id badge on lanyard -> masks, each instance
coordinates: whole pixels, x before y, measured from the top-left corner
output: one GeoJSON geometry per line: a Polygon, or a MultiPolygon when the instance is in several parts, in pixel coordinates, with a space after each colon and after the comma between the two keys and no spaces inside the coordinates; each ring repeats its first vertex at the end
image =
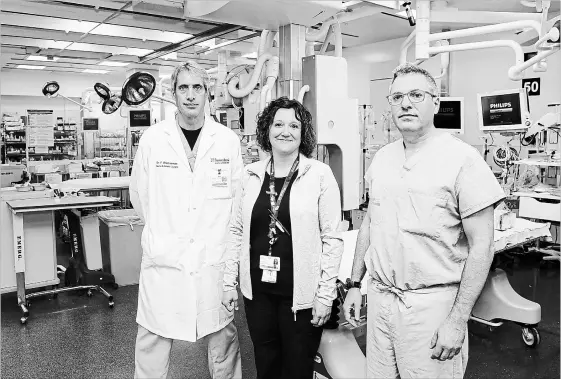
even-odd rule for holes
{"type": "Polygon", "coordinates": [[[280,193],[278,198],[276,198],[274,167],[273,159],[271,157],[271,172],[268,193],[270,197],[270,203],[271,207],[270,212],[270,220],[268,238],[269,236],[269,248],[268,255],[261,255],[259,268],[263,270],[262,279],[263,282],[276,283],[277,279],[277,272],[280,271],[280,267],[281,261],[279,257],[272,256],[272,247],[276,241],[277,228],[282,232],[286,232],[288,235],[288,230],[281,224],[277,217],[279,207],[290,182],[298,166],[299,161],[299,157],[297,157],[288,175],[285,179],[280,193]]]}

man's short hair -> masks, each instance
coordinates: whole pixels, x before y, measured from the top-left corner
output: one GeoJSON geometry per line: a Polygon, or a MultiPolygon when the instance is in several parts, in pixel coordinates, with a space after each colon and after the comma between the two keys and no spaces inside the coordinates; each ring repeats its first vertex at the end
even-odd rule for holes
{"type": "Polygon", "coordinates": [[[202,79],[204,87],[208,94],[210,83],[210,78],[208,74],[204,68],[203,68],[197,63],[189,59],[188,61],[176,67],[171,77],[172,94],[175,94],[176,87],[179,73],[183,71],[187,71],[191,75],[200,77],[202,79]]]}
{"type": "Polygon", "coordinates": [[[409,63],[404,64],[400,65],[393,70],[393,77],[392,81],[390,85],[390,93],[391,91],[391,87],[396,78],[402,76],[412,74],[416,74],[423,75],[427,81],[431,93],[435,96],[439,96],[438,88],[435,80],[433,76],[426,70],[416,65],[409,63]]]}

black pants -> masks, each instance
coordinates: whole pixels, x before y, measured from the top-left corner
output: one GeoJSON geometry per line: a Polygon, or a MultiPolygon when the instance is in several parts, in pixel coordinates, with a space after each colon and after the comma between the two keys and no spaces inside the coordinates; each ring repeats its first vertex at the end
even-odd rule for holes
{"type": "Polygon", "coordinates": [[[255,360],[257,372],[257,379],[313,379],[314,358],[320,344],[323,328],[311,325],[312,315],[312,309],[301,310],[297,312],[295,321],[294,314],[291,309],[292,305],[292,297],[285,297],[260,293],[253,293],[253,300],[244,298],[245,309],[250,335],[254,346],[255,360]]]}

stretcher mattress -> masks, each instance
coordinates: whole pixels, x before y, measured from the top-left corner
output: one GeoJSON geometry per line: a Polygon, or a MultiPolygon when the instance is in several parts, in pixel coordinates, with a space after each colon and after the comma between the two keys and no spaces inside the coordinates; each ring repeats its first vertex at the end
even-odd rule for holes
{"type": "MultiPolygon", "coordinates": [[[[522,243],[540,238],[544,238],[551,241],[550,223],[538,223],[517,217],[514,222],[514,228],[504,231],[495,230],[494,239],[494,251],[497,253],[508,248],[522,243]]],[[[356,242],[358,234],[357,230],[343,232],[344,250],[339,272],[339,279],[343,282],[351,276],[353,262],[356,242]]],[[[365,275],[365,278],[362,283],[362,293],[366,295],[366,279],[369,275],[365,275]]]]}

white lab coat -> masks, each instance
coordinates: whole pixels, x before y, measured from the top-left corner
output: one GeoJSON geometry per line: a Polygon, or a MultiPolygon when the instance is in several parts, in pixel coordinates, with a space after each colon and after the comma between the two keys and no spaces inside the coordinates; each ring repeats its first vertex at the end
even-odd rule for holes
{"type": "Polygon", "coordinates": [[[142,242],[143,251],[139,285],[137,323],[155,334],[168,338],[193,341],[223,328],[233,319],[233,312],[228,312],[222,303],[225,244],[234,202],[239,193],[243,164],[238,136],[231,130],[211,120],[207,116],[199,138],[194,171],[190,168],[188,158],[190,152],[185,140],[174,119],[162,121],[146,130],[141,139],[134,161],[130,185],[130,196],[133,206],[145,221],[142,242]]]}

